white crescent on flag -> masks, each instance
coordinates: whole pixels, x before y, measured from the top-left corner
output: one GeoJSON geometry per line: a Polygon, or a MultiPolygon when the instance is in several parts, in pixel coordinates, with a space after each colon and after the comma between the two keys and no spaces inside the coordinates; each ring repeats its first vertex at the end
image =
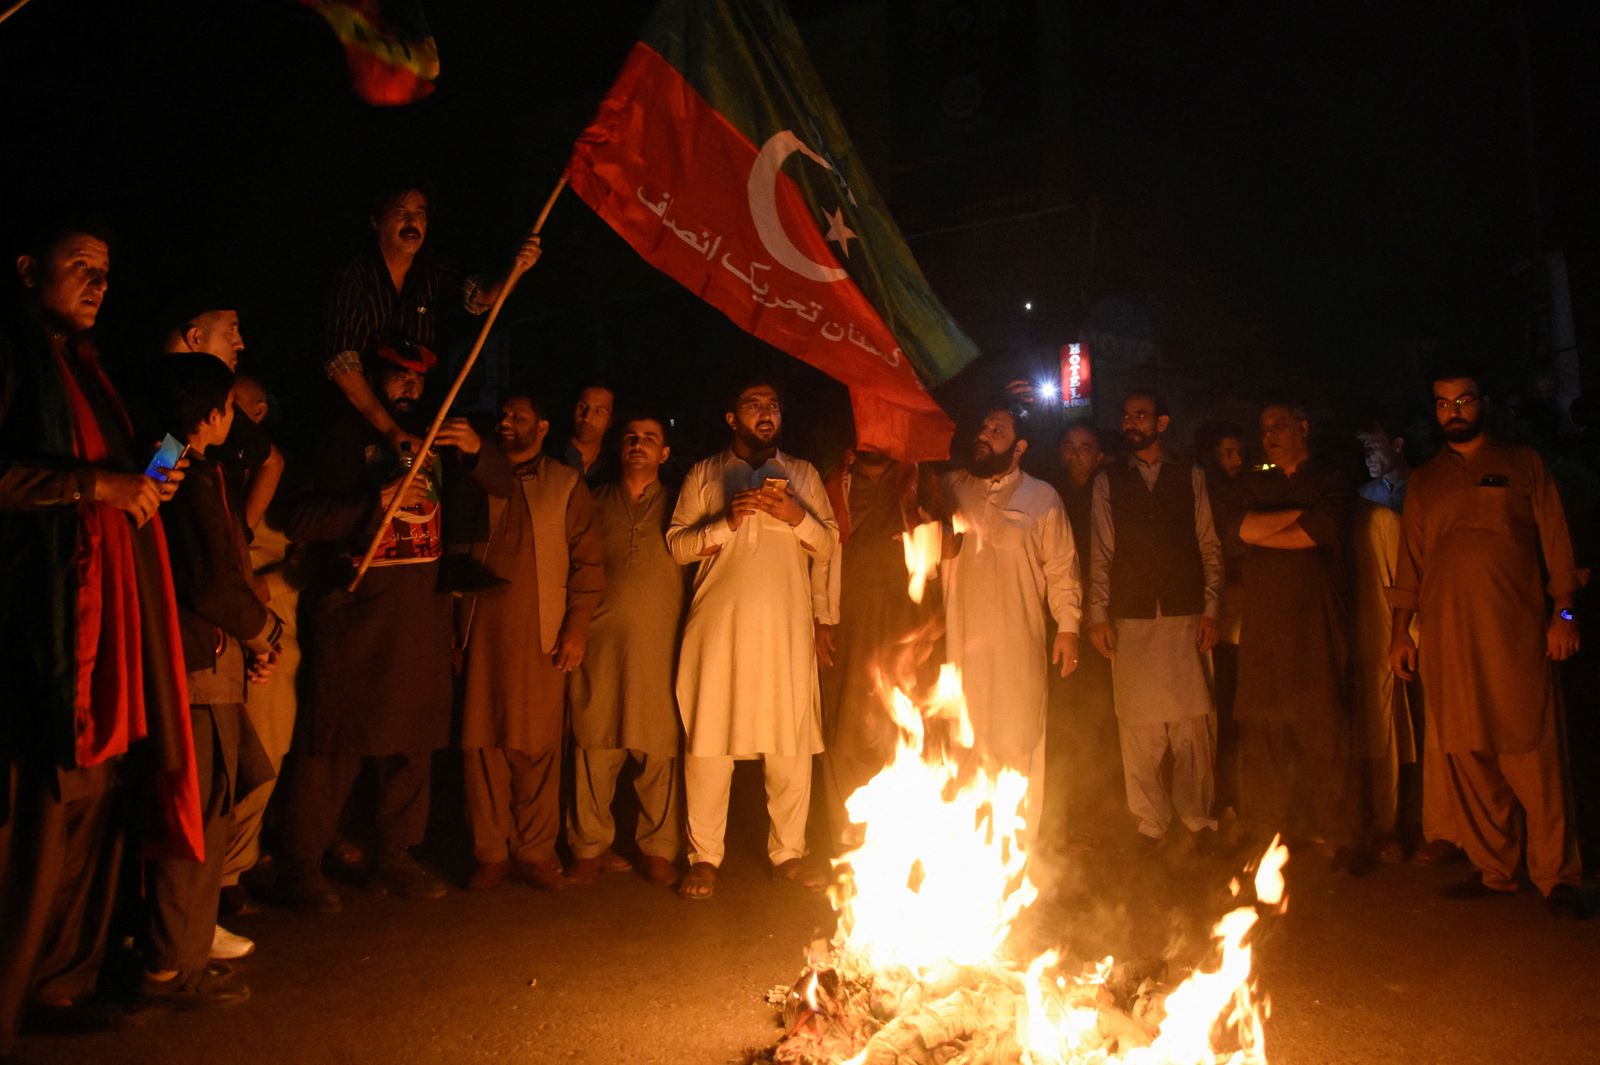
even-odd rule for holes
{"type": "Polygon", "coordinates": [[[783,228],[776,204],[776,180],[784,161],[796,151],[831,172],[833,168],[826,159],[803,143],[792,131],[785,130],[775,134],[765,142],[752,166],[748,181],[748,201],[755,227],[764,246],[777,262],[793,272],[814,281],[829,283],[845,280],[849,275],[845,269],[816,262],[796,247],[783,228]]]}

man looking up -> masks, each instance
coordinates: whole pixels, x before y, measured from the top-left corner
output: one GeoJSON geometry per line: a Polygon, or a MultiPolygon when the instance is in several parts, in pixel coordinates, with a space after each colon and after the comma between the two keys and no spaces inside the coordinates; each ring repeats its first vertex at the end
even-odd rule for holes
{"type": "Polygon", "coordinates": [[[463,599],[460,645],[464,648],[462,739],[467,814],[476,865],[469,886],[493,887],[510,874],[531,885],[553,890],[565,886],[556,848],[559,833],[566,680],[584,659],[590,622],[604,589],[604,561],[589,493],[576,472],[542,451],[550,425],[531,396],[514,394],[504,400],[495,445],[512,469],[515,487],[507,498],[489,497],[485,542],[471,545],[472,554],[492,573],[510,584],[498,593],[463,599]]]}
{"type": "Polygon", "coordinates": [[[572,431],[561,456],[561,461],[579,472],[588,486],[593,488],[612,479],[614,466],[604,446],[606,434],[612,422],[615,395],[611,389],[603,385],[592,384],[582,389],[574,406],[572,431]]]}
{"type": "Polygon", "coordinates": [[[1239,537],[1247,545],[1235,715],[1241,727],[1240,823],[1262,839],[1281,832],[1290,840],[1319,840],[1331,850],[1336,873],[1355,873],[1366,863],[1357,846],[1360,810],[1354,787],[1351,715],[1348,699],[1350,594],[1349,553],[1352,495],[1341,468],[1310,455],[1310,422],[1293,404],[1274,403],[1262,408],[1260,420],[1263,448],[1272,467],[1241,477],[1239,537]]]}
{"type": "Polygon", "coordinates": [[[616,831],[611,808],[618,777],[630,757],[638,767],[633,786],[640,806],[635,839],[643,858],[643,871],[649,881],[665,887],[676,879],[675,864],[681,849],[682,787],[678,761],[682,730],[673,688],[676,645],[684,603],[683,569],[668,550],[664,532],[672,511],[672,498],[658,476],[670,453],[663,420],[643,415],[624,422],[621,439],[622,478],[595,491],[596,522],[604,550],[606,586],[591,626],[587,651],[569,686],[574,746],[575,797],[568,823],[568,838],[575,860],[569,874],[576,883],[592,883],[600,872],[625,870],[630,864],[612,849],[616,831]]]}
{"type": "MultiPolygon", "coordinates": [[[[381,190],[368,219],[377,243],[345,265],[338,277],[328,316],[325,371],[341,393],[397,454],[408,440],[414,451],[421,441],[398,421],[371,386],[365,365],[380,337],[392,343],[401,341],[440,351],[442,316],[458,305],[470,315],[483,315],[497,300],[506,278],[488,286],[475,277],[461,278],[454,268],[424,249],[429,229],[431,195],[423,182],[404,179],[381,190]]],[[[530,234],[517,250],[513,270],[527,270],[537,261],[540,250],[539,238],[530,234]]]]}
{"type": "Polygon", "coordinates": [[[1113,664],[1113,686],[1129,809],[1145,842],[1154,845],[1166,840],[1174,813],[1204,851],[1217,826],[1212,816],[1217,727],[1204,659],[1218,640],[1217,614],[1223,579],[1222,555],[1201,469],[1169,459],[1162,440],[1170,421],[1165,399],[1155,392],[1135,391],[1123,401],[1122,432],[1129,454],[1098,475],[1094,484],[1091,576],[1087,601],[1088,631],[1095,648],[1113,664]],[[1160,769],[1171,753],[1171,797],[1160,769]]]}
{"type": "Polygon", "coordinates": [[[770,827],[768,851],[772,876],[820,888],[823,878],[803,868],[813,755],[822,749],[814,622],[827,619],[821,571],[813,582],[813,561],[825,562],[836,548],[839,531],[820,476],[812,465],[777,449],[783,414],[779,394],[771,384],[759,381],[739,390],[724,417],[733,437],[730,448],[693,466],[684,483],[665,539],[674,559],[684,565],[698,562],[691,606],[683,637],[676,691],[686,734],[685,783],[690,870],[678,889],[686,899],[710,898],[721,862],[734,760],[763,759],[770,827]]]}
{"type": "Polygon", "coordinates": [[[1403,517],[1402,545],[1390,599],[1394,609],[1390,662],[1398,676],[1409,681],[1420,671],[1445,763],[1446,788],[1461,846],[1477,871],[1473,878],[1444,890],[1456,899],[1514,893],[1525,851],[1527,872],[1557,917],[1586,917],[1588,908],[1579,889],[1581,869],[1571,815],[1570,792],[1553,662],[1565,661],[1580,648],[1572,597],[1579,586],[1565,516],[1554,479],[1534,450],[1500,443],[1484,434],[1485,399],[1477,372],[1450,367],[1433,381],[1435,414],[1447,447],[1415,473],[1403,517]],[[1414,614],[1421,638],[1414,641],[1409,630],[1414,614]]]}
{"type": "Polygon", "coordinates": [[[95,991],[122,864],[123,808],[132,792],[130,745],[145,739],[156,801],[147,847],[152,852],[198,860],[203,844],[182,654],[163,527],[155,511],[175,492],[184,470],[171,470],[161,482],[143,473],[155,444],[136,440],[91,335],[107,292],[111,253],[107,237],[94,227],[68,224],[43,232],[13,261],[21,289],[0,314],[0,550],[6,588],[0,604],[0,676],[5,676],[5,712],[0,714],[0,769],[7,798],[0,810],[0,1058],[12,1054],[23,1009],[55,1011],[79,1005],[95,991]]]}
{"type": "Polygon", "coordinates": [[[1081,586],[1072,531],[1059,497],[1049,485],[1022,472],[1019,462],[1029,445],[1017,415],[1003,406],[987,411],[977,433],[966,469],[947,474],[943,484],[961,533],[943,567],[948,649],[952,661],[959,667],[978,752],[1029,777],[1026,818],[1029,832],[1036,834],[1043,806],[1047,671],[1055,663],[1064,678],[1077,668],[1081,586]],[[1046,659],[1046,606],[1058,629],[1046,659]]]}

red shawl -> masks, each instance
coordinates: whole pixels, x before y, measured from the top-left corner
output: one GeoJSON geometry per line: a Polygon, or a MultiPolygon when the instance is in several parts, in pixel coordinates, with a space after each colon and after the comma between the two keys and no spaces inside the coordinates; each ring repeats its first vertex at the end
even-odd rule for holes
{"type": "MultiPolygon", "coordinates": [[[[89,767],[126,753],[132,743],[149,737],[141,623],[148,622],[166,627],[168,654],[158,667],[172,671],[167,689],[178,693],[173,727],[179,738],[180,766],[158,768],[157,791],[165,839],[150,840],[149,850],[160,855],[204,860],[203,823],[175,595],[163,527],[158,516],[150,519],[159,565],[161,616],[141,620],[133,532],[128,515],[103,502],[84,501],[79,504],[80,534],[74,561],[77,570],[75,719],[77,766],[89,767]]],[[[94,410],[62,352],[57,352],[73,424],[75,456],[88,464],[106,461],[110,450],[94,410]]],[[[111,385],[93,356],[81,353],[76,359],[125,422],[127,416],[116,406],[111,385]]]]}

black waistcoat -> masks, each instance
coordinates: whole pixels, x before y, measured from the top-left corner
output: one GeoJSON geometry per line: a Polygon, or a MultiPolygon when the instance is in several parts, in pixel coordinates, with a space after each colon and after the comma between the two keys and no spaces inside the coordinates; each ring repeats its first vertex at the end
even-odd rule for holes
{"type": "Polygon", "coordinates": [[[1204,609],[1204,574],[1195,532],[1195,499],[1189,465],[1164,461],[1153,488],[1147,488],[1141,473],[1123,461],[1107,468],[1115,547],[1110,576],[1110,615],[1115,618],[1156,618],[1158,604],[1161,616],[1199,615],[1204,609]]]}

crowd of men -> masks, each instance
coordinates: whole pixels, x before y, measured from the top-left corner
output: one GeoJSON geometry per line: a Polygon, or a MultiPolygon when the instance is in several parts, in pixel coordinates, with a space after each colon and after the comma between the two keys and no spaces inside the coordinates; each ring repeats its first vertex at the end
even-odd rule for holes
{"type": "MultiPolygon", "coordinates": [[[[1364,429],[1373,480],[1356,491],[1339,463],[1312,453],[1309,419],[1290,403],[1260,411],[1261,468],[1243,468],[1256,440],[1223,426],[1186,459],[1169,446],[1166,400],[1145,390],[1124,398],[1115,456],[1087,423],[1061,436],[1059,484],[1023,472],[1035,420],[1003,404],[988,410],[956,462],[943,473],[869,450],[847,451],[828,474],[780,448],[784,399],[769,380],[745,381],[726,396],[727,446],[664,485],[673,425],[604,385],[581,390],[565,441],[549,439],[557,411],[527,391],[504,395],[496,420],[449,416],[422,450],[445,310],[483,313],[499,286],[452,272],[427,253],[427,190],[409,184],[385,194],[371,213],[374,243],[339,275],[322,362],[339,398],[307,462],[288,458],[263,429],[268,393],[236,368],[245,344],[236,300],[203,286],[174,295],[154,357],[115,383],[94,342],[113,252],[102,231],[76,223],[45,230],[15,257],[18,286],[0,338],[0,534],[8,585],[0,607],[0,654],[11,693],[0,726],[0,1055],[11,1051],[21,1020],[73,1013],[95,998],[113,928],[137,945],[125,996],[180,1008],[242,1001],[249,991],[233,962],[255,946],[218,922],[261,905],[245,883],[273,882],[272,901],[306,913],[335,914],[346,904],[330,869],[409,900],[443,897],[447,884],[414,853],[428,826],[434,753],[459,751],[475,890],[512,880],[555,891],[629,869],[694,901],[715,895],[736,760],[762,760],[771,877],[819,888],[827,879],[806,846],[815,772],[834,844],[856,838],[845,801],[887,762],[898,738],[881,681],[926,690],[941,660],[959,667],[977,753],[1028,775],[1027,824],[1035,840],[1097,846],[1086,825],[1122,822],[1141,847],[1233,852],[1276,835],[1324,847],[1339,872],[1360,872],[1368,855],[1443,863],[1463,853],[1477,873],[1450,890],[1460,897],[1516,892],[1523,868],[1559,915],[1584,914],[1556,664],[1578,651],[1573,553],[1556,481],[1537,453],[1483,433],[1488,397],[1470,368],[1441,370],[1432,397],[1445,448],[1413,472],[1387,429],[1364,429]],[[931,595],[911,597],[902,539],[926,522],[939,522],[941,567],[931,595]],[[349,801],[364,773],[376,787],[369,823],[351,835],[349,801]],[[635,839],[617,840],[617,784],[632,776],[635,839]],[[184,456],[150,460],[168,435],[184,456]]],[[[517,253],[524,269],[540,254],[533,237],[517,253]]]]}

